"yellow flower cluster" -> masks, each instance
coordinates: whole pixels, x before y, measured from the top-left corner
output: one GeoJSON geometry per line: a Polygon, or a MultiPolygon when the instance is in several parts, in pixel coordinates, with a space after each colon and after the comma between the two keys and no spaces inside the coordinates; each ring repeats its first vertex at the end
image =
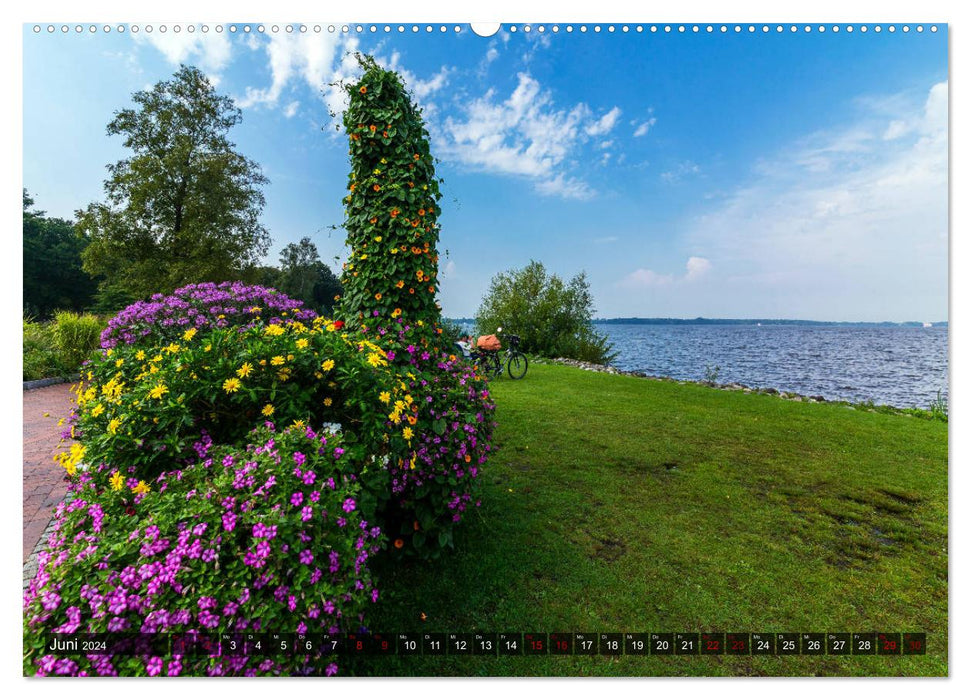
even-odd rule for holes
{"type": "Polygon", "coordinates": [[[59,453],[54,459],[62,465],[69,475],[73,476],[77,472],[77,467],[83,458],[86,448],[79,443],[73,443],[67,451],[59,453]]]}

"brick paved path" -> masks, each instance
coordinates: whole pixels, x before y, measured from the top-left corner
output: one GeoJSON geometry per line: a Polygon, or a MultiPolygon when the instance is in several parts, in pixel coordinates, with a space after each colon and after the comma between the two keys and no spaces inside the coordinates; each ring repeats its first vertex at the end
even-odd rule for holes
{"type": "Polygon", "coordinates": [[[70,382],[23,392],[23,561],[26,562],[52,517],[54,507],[66,495],[67,487],[63,468],[52,459],[62,449],[59,445],[61,432],[64,428],[57,425],[59,419],[68,417],[71,409],[72,391],[70,382]]]}

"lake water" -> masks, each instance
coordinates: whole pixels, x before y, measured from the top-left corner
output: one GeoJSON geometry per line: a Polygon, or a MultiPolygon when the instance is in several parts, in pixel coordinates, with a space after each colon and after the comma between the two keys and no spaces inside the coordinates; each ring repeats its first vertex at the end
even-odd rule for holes
{"type": "Polygon", "coordinates": [[[791,326],[594,324],[598,331],[606,333],[618,354],[613,364],[619,369],[640,371],[652,375],[691,380],[705,380],[707,367],[719,367],[717,381],[794,392],[804,395],[821,395],[829,400],[868,401],[900,407],[927,408],[939,392],[946,398],[948,386],[948,328],[882,327],[878,328],[791,326]]]}

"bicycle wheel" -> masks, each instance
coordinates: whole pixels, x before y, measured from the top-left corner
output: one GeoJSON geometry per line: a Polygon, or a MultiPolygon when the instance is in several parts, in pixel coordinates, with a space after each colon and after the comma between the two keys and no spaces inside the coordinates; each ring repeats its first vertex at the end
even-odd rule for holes
{"type": "Polygon", "coordinates": [[[520,379],[526,374],[528,367],[528,361],[525,355],[518,352],[513,352],[508,359],[507,367],[510,378],[515,380],[520,379]]]}
{"type": "Polygon", "coordinates": [[[480,373],[487,378],[490,376],[495,377],[501,374],[502,369],[498,362],[498,359],[490,353],[483,353],[478,355],[475,361],[480,373]]]}

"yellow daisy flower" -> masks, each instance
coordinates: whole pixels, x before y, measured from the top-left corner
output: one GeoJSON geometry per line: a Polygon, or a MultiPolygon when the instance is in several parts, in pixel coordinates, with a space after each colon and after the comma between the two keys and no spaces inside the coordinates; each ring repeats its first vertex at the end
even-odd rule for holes
{"type": "Polygon", "coordinates": [[[125,478],[117,471],[115,471],[112,476],[110,480],[110,485],[112,490],[117,491],[121,490],[124,484],[125,478]]]}
{"type": "Polygon", "coordinates": [[[163,383],[159,383],[150,391],[149,396],[155,399],[161,399],[163,395],[169,391],[167,387],[163,383]]]}

